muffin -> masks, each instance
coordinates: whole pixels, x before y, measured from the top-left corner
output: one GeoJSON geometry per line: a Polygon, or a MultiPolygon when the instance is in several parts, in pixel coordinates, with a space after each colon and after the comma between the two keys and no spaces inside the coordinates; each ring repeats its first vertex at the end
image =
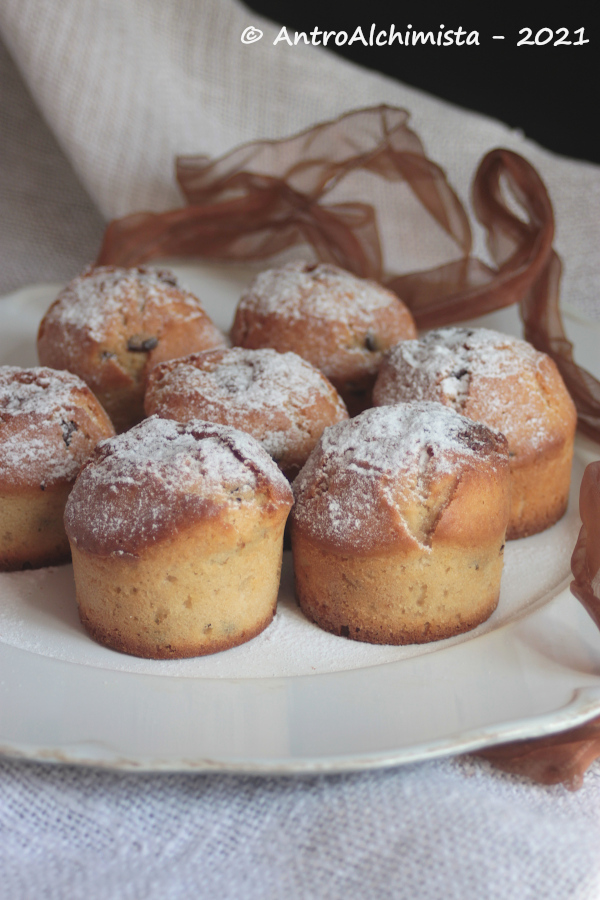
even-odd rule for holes
{"type": "Polygon", "coordinates": [[[180,286],[175,275],[169,270],[144,268],[125,269],[110,267],[90,267],[66,286],[43,317],[38,334],[38,356],[42,364],[74,372],[86,382],[102,403],[118,431],[125,430],[143,419],[143,401],[147,375],[153,366],[164,360],[225,344],[225,338],[210,319],[195,296],[180,286]]]}
{"type": "Polygon", "coordinates": [[[0,370],[0,570],[5,571],[34,568],[66,562],[71,556],[63,522],[65,504],[78,472],[100,439],[114,435],[112,424],[100,404],[86,385],[76,375],[46,368],[23,369],[4,365],[0,370]]]}
{"type": "Polygon", "coordinates": [[[359,278],[348,272],[332,265],[296,262],[261,273],[241,299],[236,312],[230,338],[234,345],[252,349],[269,347],[282,352],[294,352],[322,371],[339,392],[352,416],[371,404],[371,392],[384,351],[399,341],[417,337],[416,327],[408,309],[393,293],[374,282],[359,278]]]}
{"type": "Polygon", "coordinates": [[[325,428],[348,417],[347,411],[335,389],[321,373],[294,353],[279,353],[272,349],[250,350],[239,348],[208,350],[159,364],[150,374],[145,397],[145,408],[147,415],[157,414],[162,417],[185,421],[196,418],[228,425],[247,432],[257,439],[279,466],[288,479],[292,480],[303,466],[325,428]]]}
{"type": "Polygon", "coordinates": [[[576,419],[576,410],[554,362],[546,355],[535,350],[529,343],[491,330],[456,327],[431,331],[420,340],[402,343],[392,349],[383,362],[374,391],[375,405],[387,405],[412,399],[437,401],[504,434],[508,439],[511,473],[511,510],[507,538],[516,539],[540,532],[555,523],[565,512],[568,500],[576,419]]]}
{"type": "Polygon", "coordinates": [[[93,639],[118,651],[149,658],[177,658],[209,654],[241,644],[259,634],[273,619],[278,594],[284,525],[293,501],[290,486],[273,461],[250,435],[224,426],[198,421],[184,424],[153,416],[121,435],[100,445],[77,479],[65,510],[65,523],[72,550],[77,599],[81,621],[93,639]]]}
{"type": "Polygon", "coordinates": [[[437,403],[421,402],[367,410],[355,418],[327,429],[294,484],[295,506],[290,520],[297,598],[304,613],[324,630],[357,640],[385,644],[422,643],[446,638],[474,628],[490,616],[498,602],[510,497],[510,485],[507,442],[504,436],[437,403]]]}

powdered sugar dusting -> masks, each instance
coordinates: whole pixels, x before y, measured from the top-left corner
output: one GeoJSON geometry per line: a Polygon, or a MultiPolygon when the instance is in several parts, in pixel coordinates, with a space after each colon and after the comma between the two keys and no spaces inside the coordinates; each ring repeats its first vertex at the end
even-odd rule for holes
{"type": "Polygon", "coordinates": [[[133,484],[140,473],[157,475],[174,492],[201,492],[206,496],[213,496],[216,492],[238,490],[252,492],[257,488],[257,472],[263,464],[271,468],[271,461],[248,435],[222,426],[189,423],[185,425],[156,417],[152,417],[117,438],[102,443],[93,466],[86,470],[86,477],[96,484],[106,483],[113,490],[121,484],[133,484]]]}
{"type": "Polygon", "coordinates": [[[462,411],[469,393],[469,385],[472,373],[484,378],[499,378],[521,375],[524,366],[536,367],[543,356],[527,342],[487,329],[472,329],[453,327],[431,331],[419,340],[407,341],[397,345],[388,354],[387,365],[407,372],[403,380],[411,382],[413,399],[426,399],[433,385],[437,385],[444,396],[458,411],[462,411]]]}
{"type": "Polygon", "coordinates": [[[132,546],[138,548],[156,540],[167,531],[183,527],[209,508],[235,507],[256,502],[257,492],[271,502],[291,505],[291,493],[288,483],[260,444],[247,434],[224,426],[195,421],[185,424],[153,416],[127,432],[100,444],[89,464],[82,470],[68,501],[65,519],[68,536],[84,546],[118,553],[120,548],[132,546]]]}
{"type": "Polygon", "coordinates": [[[554,390],[550,393],[546,387],[549,359],[526,342],[491,330],[454,327],[432,331],[419,340],[405,341],[395,346],[384,360],[374,392],[374,400],[378,406],[411,400],[436,400],[475,420],[481,421],[505,434],[513,452],[534,451],[546,442],[555,425],[555,408],[559,405],[560,377],[555,376],[554,390]]]}
{"type": "Polygon", "coordinates": [[[266,410],[280,410],[284,407],[291,406],[301,410],[313,399],[315,394],[334,400],[339,407],[344,409],[338,396],[319,371],[294,353],[280,353],[272,349],[246,350],[238,347],[225,350],[208,351],[168,363],[168,392],[195,393],[205,401],[223,402],[242,406],[247,410],[262,412],[266,410]]]}
{"type": "Polygon", "coordinates": [[[186,310],[186,317],[192,315],[205,316],[204,312],[198,299],[180,286],[175,275],[167,270],[141,267],[131,269],[108,267],[90,267],[69,283],[59,296],[57,303],[50,313],[52,317],[59,316],[64,324],[87,333],[91,339],[100,342],[106,341],[112,322],[120,320],[134,297],[140,306],[162,306],[173,301],[173,288],[177,293],[177,300],[186,310]]]}
{"type": "Polygon", "coordinates": [[[427,480],[455,474],[461,467],[476,464],[486,457],[489,464],[505,465],[507,457],[505,443],[484,426],[469,420],[450,409],[434,402],[416,402],[370,409],[353,419],[327,429],[293,486],[296,501],[293,516],[302,531],[314,538],[348,548],[364,549],[370,545],[393,542],[404,520],[404,512],[411,504],[419,506],[426,500],[427,480]]]}
{"type": "Polygon", "coordinates": [[[189,418],[200,417],[209,421],[227,422],[252,433],[275,459],[279,459],[295,447],[305,444],[311,427],[311,408],[320,405],[319,415],[327,417],[329,424],[347,417],[345,406],[332,386],[321,373],[294,353],[280,353],[271,349],[251,350],[233,348],[222,350],[207,351],[159,365],[152,373],[146,397],[146,411],[175,418],[189,418]]]}
{"type": "Polygon", "coordinates": [[[312,316],[323,319],[346,323],[363,316],[368,323],[376,310],[398,304],[398,297],[375,282],[359,278],[351,273],[332,265],[322,264],[314,266],[298,260],[281,267],[267,270],[260,274],[240,302],[240,309],[251,309],[263,315],[275,315],[291,319],[301,319],[312,316]]]}
{"type": "Polygon", "coordinates": [[[4,365],[0,370],[0,470],[7,483],[39,482],[46,484],[61,481],[73,481],[93,447],[71,439],[75,426],[72,419],[76,405],[76,395],[89,390],[77,376],[65,371],[58,371],[43,367],[27,369],[4,365]]]}

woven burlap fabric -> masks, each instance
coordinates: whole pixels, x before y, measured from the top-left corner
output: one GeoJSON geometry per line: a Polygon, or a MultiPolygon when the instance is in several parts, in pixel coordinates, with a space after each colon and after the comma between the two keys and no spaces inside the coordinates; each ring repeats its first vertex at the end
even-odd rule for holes
{"type": "MultiPolygon", "coordinates": [[[[126,775],[1,760],[0,765],[0,898],[11,900],[126,898],[240,898],[348,898],[440,898],[510,900],[549,897],[591,900],[600,895],[600,767],[593,766],[579,792],[538,786],[497,772],[481,761],[440,761],[380,772],[304,779],[190,775],[126,775]]],[[[385,101],[413,109],[413,124],[465,199],[472,170],[484,150],[501,143],[529,156],[548,182],[558,213],[559,247],[572,274],[569,300],[596,313],[598,224],[592,212],[597,207],[600,178],[597,167],[554,158],[498,124],[458,110],[311,49],[273,58],[264,42],[244,48],[238,38],[251,22],[274,32],[234,2],[47,3],[5,0],[0,9],[3,38],[22,74],[5,53],[0,58],[0,292],[28,283],[65,280],[96,254],[105,217],[141,208],[164,208],[178,201],[171,170],[174,152],[219,152],[242,140],[285,133],[354,106],[385,101]],[[128,89],[117,90],[117,77],[127,79],[128,89]]]]}
{"type": "Polygon", "coordinates": [[[0,42],[0,296],[23,285],[46,281],[66,281],[95,255],[103,230],[103,219],[75,176],[71,166],[60,150],[53,135],[43,120],[4,46],[0,42]]]}
{"type": "Polygon", "coordinates": [[[366,774],[299,779],[263,779],[246,777],[186,775],[125,775],[6,762],[0,763],[2,834],[0,845],[0,897],[63,900],[188,900],[316,900],[540,900],[544,898],[597,899],[600,882],[600,825],[597,800],[600,787],[600,772],[593,773],[580,793],[571,795],[562,787],[544,788],[489,774],[483,764],[467,766],[442,762],[366,774]]]}

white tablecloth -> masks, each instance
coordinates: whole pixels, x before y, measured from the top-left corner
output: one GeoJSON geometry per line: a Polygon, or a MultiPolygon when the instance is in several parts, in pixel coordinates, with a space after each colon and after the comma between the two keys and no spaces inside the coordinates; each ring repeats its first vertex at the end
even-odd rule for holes
{"type": "MultiPolygon", "coordinates": [[[[260,25],[267,37],[277,32],[232,0],[121,2],[6,0],[0,8],[0,29],[28,87],[5,50],[0,56],[0,294],[27,283],[68,279],[96,254],[106,217],[142,208],[162,209],[178,202],[171,163],[176,152],[220,152],[245,139],[282,135],[349,108],[383,101],[407,107],[432,157],[442,164],[464,200],[478,158],[491,146],[506,145],[528,156],[545,178],[557,209],[558,247],[566,262],[565,297],[589,315],[600,317],[598,268],[600,171],[594,166],[556,158],[497,123],[464,112],[310,48],[294,51],[266,40],[244,47],[238,37],[248,24],[260,25]]],[[[600,896],[600,766],[594,765],[579,793],[539,786],[496,772],[480,760],[448,760],[365,774],[300,779],[194,775],[136,775],[0,760],[0,898],[111,898],[343,898],[347,900],[374,898],[594,898],[600,896]]]]}

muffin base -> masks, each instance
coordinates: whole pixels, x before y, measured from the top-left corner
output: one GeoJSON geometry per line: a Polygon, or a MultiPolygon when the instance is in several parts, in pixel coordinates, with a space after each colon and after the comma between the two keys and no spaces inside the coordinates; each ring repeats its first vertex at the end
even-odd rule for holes
{"type": "Polygon", "coordinates": [[[530,462],[521,463],[517,458],[510,459],[511,499],[510,515],[506,536],[507,540],[520,539],[543,531],[555,524],[564,514],[567,508],[569,496],[573,454],[573,439],[564,444],[558,453],[550,457],[543,456],[530,462]]]}
{"type": "Polygon", "coordinates": [[[446,545],[402,554],[391,552],[367,555],[342,555],[320,548],[296,531],[293,535],[296,594],[300,607],[307,616],[324,630],[359,641],[396,645],[427,642],[444,639],[472,629],[487,619],[496,608],[499,596],[504,544],[502,537],[481,548],[463,548],[446,545]]]}
{"type": "Polygon", "coordinates": [[[68,483],[48,487],[43,491],[38,487],[19,493],[0,493],[0,571],[16,571],[66,563],[71,559],[70,549],[63,522],[65,505],[72,485],[68,483]]]}
{"type": "Polygon", "coordinates": [[[131,655],[158,659],[200,656],[224,650],[248,641],[266,628],[275,615],[282,555],[283,522],[257,530],[245,540],[238,538],[228,544],[215,538],[215,525],[209,521],[149,548],[140,558],[124,555],[98,556],[77,548],[72,548],[77,600],[82,624],[95,640],[111,648],[131,655]]]}

